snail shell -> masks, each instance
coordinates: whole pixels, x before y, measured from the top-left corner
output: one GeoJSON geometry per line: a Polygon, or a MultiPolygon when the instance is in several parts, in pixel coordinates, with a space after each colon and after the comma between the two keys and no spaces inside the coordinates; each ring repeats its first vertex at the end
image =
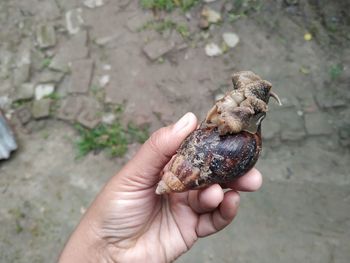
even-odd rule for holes
{"type": "Polygon", "coordinates": [[[238,177],[244,174],[254,166],[261,151],[261,138],[260,133],[252,134],[246,131],[233,135],[229,135],[221,136],[216,128],[201,128],[193,132],[184,142],[171,162],[169,171],[165,172],[162,179],[158,185],[156,192],[158,194],[173,192],[179,192],[204,187],[216,183],[222,183],[229,182],[238,177]]]}
{"type": "Polygon", "coordinates": [[[227,93],[223,99],[217,101],[209,112],[199,128],[190,134],[181,145],[175,156],[171,160],[167,170],[165,170],[159,183],[156,190],[156,194],[161,194],[173,192],[180,192],[205,187],[215,183],[224,184],[230,182],[243,175],[255,165],[258,159],[262,148],[261,133],[261,122],[265,117],[267,110],[267,106],[270,96],[274,98],[280,103],[278,96],[274,93],[270,91],[271,84],[250,71],[244,71],[233,74],[233,90],[227,93]]]}

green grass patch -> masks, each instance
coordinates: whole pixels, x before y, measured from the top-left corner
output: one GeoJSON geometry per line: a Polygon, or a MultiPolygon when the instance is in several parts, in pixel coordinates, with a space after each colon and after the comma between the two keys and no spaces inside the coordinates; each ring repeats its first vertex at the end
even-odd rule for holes
{"type": "Polygon", "coordinates": [[[174,10],[175,8],[179,8],[184,11],[187,11],[197,4],[200,1],[196,0],[140,0],[140,3],[142,7],[146,9],[159,10],[170,12],[174,10]]]}
{"type": "Polygon", "coordinates": [[[17,109],[25,105],[29,105],[31,103],[32,99],[20,99],[22,100],[18,100],[12,103],[12,105],[11,105],[13,109],[17,109]]]}
{"type": "Polygon", "coordinates": [[[148,128],[141,128],[136,125],[132,123],[129,123],[127,129],[128,134],[131,136],[132,140],[137,142],[140,143],[144,143],[149,137],[149,135],[148,128]]]}
{"type": "Polygon", "coordinates": [[[44,97],[47,98],[48,98],[54,101],[57,101],[61,99],[61,95],[56,92],[54,92],[48,95],[44,97]]]}
{"type": "Polygon", "coordinates": [[[228,19],[230,22],[234,22],[242,18],[247,17],[255,13],[256,13],[260,12],[262,5],[263,4],[261,0],[234,0],[233,3],[233,10],[228,13],[228,19]]]}
{"type": "Polygon", "coordinates": [[[46,58],[44,59],[43,59],[42,63],[42,67],[45,68],[49,67],[52,61],[52,59],[50,58],[46,58]]]}
{"type": "Polygon", "coordinates": [[[26,217],[25,213],[20,210],[20,208],[16,208],[8,210],[8,212],[13,218],[15,222],[16,226],[16,233],[18,234],[22,232],[23,232],[24,229],[21,224],[20,221],[26,217]]]}
{"type": "Polygon", "coordinates": [[[167,19],[164,20],[156,21],[155,20],[149,21],[142,26],[139,30],[139,31],[148,30],[154,30],[161,34],[168,30],[176,30],[183,38],[187,38],[190,34],[188,26],[183,24],[178,24],[175,22],[171,20],[167,19]]]}
{"type": "Polygon", "coordinates": [[[333,64],[335,65],[331,65],[329,69],[329,72],[331,80],[333,80],[333,81],[338,79],[342,73],[343,71],[343,66],[339,64],[333,64]]]}
{"type": "Polygon", "coordinates": [[[175,29],[176,29],[177,32],[184,38],[190,37],[188,36],[190,35],[189,28],[185,25],[183,25],[179,24],[181,25],[178,24],[175,29]]]}
{"type": "Polygon", "coordinates": [[[113,124],[109,125],[105,124],[102,124],[95,128],[90,130],[79,125],[75,126],[80,135],[80,139],[76,143],[78,151],[78,158],[84,156],[92,151],[106,151],[109,156],[114,157],[121,157],[127,152],[128,148],[128,144],[135,142],[144,143],[149,136],[148,128],[140,128],[130,122],[127,127],[123,127],[119,120],[116,120],[113,124]]]}

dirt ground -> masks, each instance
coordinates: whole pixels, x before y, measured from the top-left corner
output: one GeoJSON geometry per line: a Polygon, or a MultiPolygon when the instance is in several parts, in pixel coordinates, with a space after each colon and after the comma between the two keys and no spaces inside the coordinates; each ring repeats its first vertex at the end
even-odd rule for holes
{"type": "Polygon", "coordinates": [[[0,262],[55,262],[62,247],[88,205],[107,180],[135,153],[140,144],[133,143],[123,158],[111,158],[103,152],[93,152],[77,160],[77,150],[74,144],[79,138],[73,122],[89,126],[100,121],[99,117],[111,114],[110,107],[124,104],[124,120],[135,120],[139,125],[150,124],[150,132],[176,120],[188,111],[194,112],[199,119],[203,118],[217,96],[230,89],[230,73],[241,70],[252,70],[273,84],[273,89],[282,99],[283,107],[270,103],[269,114],[263,125],[264,150],[257,166],[263,172],[264,182],[262,189],[256,193],[242,194],[240,213],[233,224],[214,236],[200,240],[189,253],[180,258],[177,262],[305,262],[346,263],[350,261],[350,150],[350,91],[350,29],[349,2],[317,0],[301,1],[229,1],[217,0],[207,4],[200,1],[188,13],[177,9],[170,13],[158,13],[158,20],[174,22],[157,31],[146,23],[155,19],[151,11],[143,10],[137,1],[123,0],[105,0],[100,7],[86,6],[89,1],[71,0],[2,0],[0,4],[0,106],[7,115],[15,129],[19,147],[9,160],[0,162],[0,262]],[[18,98],[24,84],[32,84],[35,90],[41,85],[53,85],[55,90],[49,115],[42,107],[39,115],[31,108],[38,101],[33,98],[18,98]],[[204,4],[220,13],[222,19],[205,30],[197,27],[204,4]],[[233,48],[223,45],[222,33],[233,32],[239,36],[239,43],[233,48]],[[205,53],[207,43],[217,43],[223,53],[212,58],[205,53]],[[76,111],[80,101],[84,101],[82,111],[88,113],[81,118],[68,114],[76,111]],[[30,116],[24,121],[21,112],[30,116]],[[176,25],[183,25],[182,31],[176,25]]]}

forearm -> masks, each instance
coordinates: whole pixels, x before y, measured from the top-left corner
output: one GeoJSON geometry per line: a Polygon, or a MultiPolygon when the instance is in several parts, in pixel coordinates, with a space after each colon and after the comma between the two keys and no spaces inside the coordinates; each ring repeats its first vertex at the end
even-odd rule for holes
{"type": "Polygon", "coordinates": [[[97,236],[93,234],[91,228],[87,225],[85,217],[84,218],[70,237],[68,242],[66,244],[59,259],[60,263],[74,262],[78,263],[83,262],[109,262],[106,260],[104,260],[104,255],[102,255],[102,243],[97,236]]]}
{"type": "Polygon", "coordinates": [[[103,207],[100,203],[104,201],[103,198],[103,189],[102,191],[87,211],[79,224],[71,235],[62,252],[59,259],[59,263],[70,263],[72,262],[77,263],[84,262],[82,263],[97,262],[106,263],[113,262],[108,255],[107,250],[107,245],[104,239],[101,237],[99,227],[101,219],[100,218],[101,211],[100,208],[103,207]]]}

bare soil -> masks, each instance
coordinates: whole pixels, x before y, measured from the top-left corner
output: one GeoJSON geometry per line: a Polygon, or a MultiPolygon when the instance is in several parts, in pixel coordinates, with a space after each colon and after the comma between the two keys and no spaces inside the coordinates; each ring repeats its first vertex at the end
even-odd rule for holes
{"type": "MultiPolygon", "coordinates": [[[[91,58],[94,62],[90,91],[79,95],[69,93],[73,72],[64,72],[61,80],[52,80],[61,99],[55,102],[59,105],[70,95],[96,100],[102,110],[121,103],[125,105],[125,118],[149,123],[151,132],[178,119],[189,110],[202,119],[212,104],[215,97],[229,89],[231,72],[242,70],[252,70],[273,84],[273,88],[282,99],[283,107],[270,103],[269,114],[263,125],[264,149],[258,165],[264,176],[263,188],[257,193],[242,194],[240,213],[232,225],[214,236],[200,240],[189,253],[180,258],[177,262],[304,262],[347,263],[350,259],[350,177],[349,164],[350,110],[349,106],[350,56],[350,5],[348,1],[263,1],[253,10],[233,22],[229,20],[229,13],[235,11],[228,1],[217,0],[208,5],[223,15],[224,21],[204,31],[198,27],[202,2],[189,11],[190,17],[178,10],[160,15],[188,27],[191,37],[183,39],[176,30],[166,30],[161,34],[152,30],[138,30],[144,23],[153,17],[152,12],[143,10],[136,1],[106,1],[103,6],[91,9],[83,5],[83,1],[59,0],[42,1],[36,0],[0,1],[0,64],[1,68],[0,97],[14,97],[16,81],[37,84],[44,72],[55,75],[58,71],[42,66],[43,60],[62,54],[71,59],[91,58]],[[235,32],[240,38],[239,45],[216,57],[208,57],[204,51],[205,44],[213,42],[221,46],[223,32],[235,32]],[[66,28],[66,12],[80,7],[84,23],[79,27],[80,33],[87,32],[87,41],[73,41],[77,35],[70,35],[66,28]],[[53,23],[57,42],[49,49],[40,49],[36,44],[36,26],[41,23],[53,23]],[[166,41],[172,48],[153,62],[143,52],[146,45],[155,41],[166,41]],[[20,61],[28,45],[31,51],[30,74],[26,76],[20,61]],[[107,74],[111,80],[106,86],[100,85],[99,78],[107,74]]],[[[55,111],[43,121],[33,119],[27,124],[20,124],[16,116],[16,108],[13,103],[4,108],[15,128],[20,149],[9,160],[0,162],[0,262],[55,262],[67,238],[94,197],[108,179],[116,173],[138,148],[139,144],[133,144],[124,158],[111,158],[102,152],[92,153],[81,159],[76,159],[77,152],[74,143],[79,138],[71,122],[61,120],[55,111]]]]}

